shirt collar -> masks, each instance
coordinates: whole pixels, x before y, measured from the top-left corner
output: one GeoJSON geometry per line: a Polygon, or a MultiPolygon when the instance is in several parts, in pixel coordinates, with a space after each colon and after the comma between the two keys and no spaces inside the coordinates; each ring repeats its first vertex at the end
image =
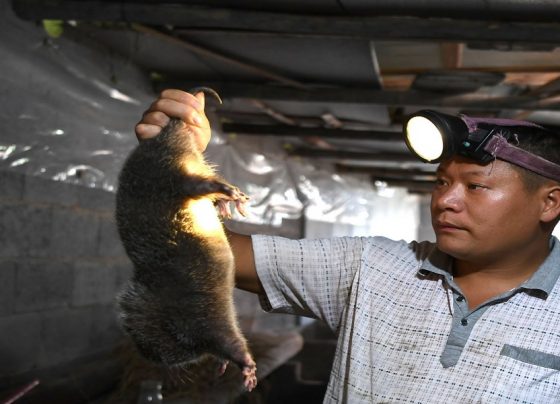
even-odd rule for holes
{"type": "MultiPolygon", "coordinates": [[[[552,236],[550,240],[550,253],[545,260],[537,270],[525,283],[520,286],[520,289],[531,290],[538,290],[544,292],[546,297],[551,291],[560,277],[560,242],[556,237],[552,236]]],[[[449,283],[452,279],[452,268],[453,258],[442,252],[436,246],[423,262],[418,272],[419,275],[425,276],[431,273],[443,276],[449,283]]]]}
{"type": "Polygon", "coordinates": [[[524,289],[542,290],[548,296],[552,290],[560,276],[560,242],[553,236],[550,241],[550,246],[551,252],[534,274],[520,287],[524,289]]]}
{"type": "Polygon", "coordinates": [[[435,274],[442,276],[449,282],[452,278],[452,267],[453,261],[452,257],[440,251],[434,243],[434,248],[429,254],[427,258],[423,261],[419,270],[418,269],[418,274],[422,276],[426,276],[430,274],[430,273],[435,274]]]}

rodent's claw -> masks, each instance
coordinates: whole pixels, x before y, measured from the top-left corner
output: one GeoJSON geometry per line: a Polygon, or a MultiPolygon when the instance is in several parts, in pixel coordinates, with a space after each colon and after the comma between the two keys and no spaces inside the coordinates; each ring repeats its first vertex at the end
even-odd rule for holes
{"type": "Polygon", "coordinates": [[[229,200],[221,199],[216,201],[216,206],[217,204],[218,211],[221,217],[229,219],[233,216],[232,215],[229,204],[229,200]]]}
{"type": "Polygon", "coordinates": [[[215,97],[220,104],[224,104],[221,98],[217,92],[211,88],[210,87],[200,86],[196,86],[198,87],[191,88],[188,92],[194,95],[195,95],[200,92],[204,92],[209,94],[215,97]]]}
{"type": "Polygon", "coordinates": [[[237,200],[235,202],[236,209],[242,216],[246,217],[247,215],[247,213],[245,207],[245,201],[237,200]]]}
{"type": "Polygon", "coordinates": [[[218,375],[221,376],[225,373],[226,370],[229,363],[229,361],[228,360],[224,360],[221,364],[218,370],[218,375]]]}
{"type": "Polygon", "coordinates": [[[230,184],[224,183],[222,191],[216,198],[216,204],[219,209],[220,215],[225,218],[231,218],[231,211],[228,205],[228,202],[234,202],[236,209],[242,216],[246,216],[247,214],[245,207],[246,202],[250,199],[249,196],[244,193],[238,188],[230,184]]]}

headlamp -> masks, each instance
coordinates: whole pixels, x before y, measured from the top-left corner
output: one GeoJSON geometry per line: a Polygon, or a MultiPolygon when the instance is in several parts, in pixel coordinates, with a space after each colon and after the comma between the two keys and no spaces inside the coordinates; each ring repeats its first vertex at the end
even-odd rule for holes
{"type": "Polygon", "coordinates": [[[505,119],[475,118],[463,115],[455,116],[430,110],[422,110],[409,117],[403,127],[406,144],[410,151],[422,161],[430,163],[437,163],[454,155],[461,155],[483,164],[499,158],[560,182],[560,166],[511,144],[508,140],[517,139],[516,127],[531,127],[546,131],[543,127],[530,122],[505,119]]]}

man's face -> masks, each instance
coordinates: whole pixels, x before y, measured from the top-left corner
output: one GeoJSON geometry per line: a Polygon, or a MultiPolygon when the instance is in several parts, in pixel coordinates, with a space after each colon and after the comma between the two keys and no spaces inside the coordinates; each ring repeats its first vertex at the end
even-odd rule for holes
{"type": "Polygon", "coordinates": [[[537,192],[530,194],[526,190],[518,172],[508,163],[498,160],[485,165],[478,164],[468,159],[458,156],[440,164],[437,173],[437,182],[432,194],[431,209],[432,223],[436,236],[438,248],[457,259],[473,262],[481,262],[490,263],[520,251],[538,238],[540,222],[540,206],[537,192]]]}

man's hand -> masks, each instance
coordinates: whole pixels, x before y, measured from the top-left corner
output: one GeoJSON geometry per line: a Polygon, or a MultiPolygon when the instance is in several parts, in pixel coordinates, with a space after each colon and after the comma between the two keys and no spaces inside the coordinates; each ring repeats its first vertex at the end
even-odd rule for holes
{"type": "Polygon", "coordinates": [[[168,89],[161,92],[160,96],[152,103],[148,110],[145,111],[141,120],[135,127],[135,132],[138,139],[140,141],[157,136],[167,124],[171,118],[178,118],[184,121],[188,126],[193,136],[195,136],[201,151],[205,150],[209,142],[211,133],[209,122],[204,111],[205,100],[203,91],[193,95],[185,91],[173,89],[168,89]]]}

